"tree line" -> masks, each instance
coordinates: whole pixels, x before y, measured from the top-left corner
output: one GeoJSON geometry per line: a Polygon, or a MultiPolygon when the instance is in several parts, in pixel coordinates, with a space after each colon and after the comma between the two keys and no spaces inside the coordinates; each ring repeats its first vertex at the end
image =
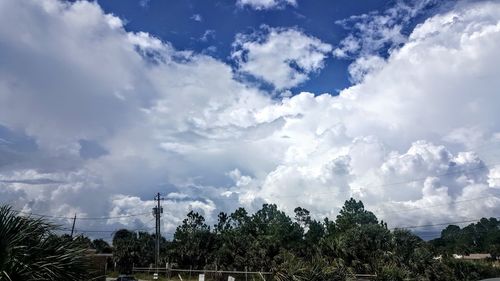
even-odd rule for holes
{"type": "MultiPolygon", "coordinates": [[[[379,221],[373,213],[365,209],[362,202],[352,199],[346,201],[335,220],[325,219],[321,221],[313,219],[309,211],[299,207],[295,209],[293,218],[278,209],[275,204],[264,204],[261,209],[251,215],[243,208],[239,208],[230,214],[220,212],[215,225],[209,226],[201,214],[191,211],[177,228],[171,241],[161,238],[161,259],[163,266],[167,263],[176,268],[264,271],[273,272],[275,280],[348,280],[356,274],[374,274],[380,280],[478,280],[482,278],[500,276],[500,270],[495,267],[496,258],[500,253],[500,223],[496,218],[483,219],[462,229],[454,224],[444,229],[439,238],[429,241],[425,241],[408,230],[402,229],[389,230],[385,222],[379,221]],[[492,259],[488,261],[474,262],[454,259],[452,254],[466,254],[479,252],[492,254],[492,259]]],[[[121,229],[113,238],[114,256],[121,270],[129,270],[132,265],[146,267],[154,263],[154,235],[143,232],[136,233],[121,229]]]]}
{"type": "MultiPolygon", "coordinates": [[[[427,242],[408,230],[402,229],[391,230],[371,212],[365,209],[361,201],[351,199],[346,201],[335,220],[327,218],[320,221],[312,218],[309,210],[297,207],[292,218],[273,204],[265,204],[255,214],[250,214],[242,207],[231,213],[219,213],[216,224],[208,225],[201,214],[191,211],[177,228],[171,241],[161,237],[160,252],[162,266],[169,265],[175,268],[263,271],[272,272],[273,279],[278,281],[295,280],[352,280],[355,274],[374,274],[378,280],[472,280],[500,276],[496,259],[500,252],[500,221],[494,218],[480,220],[463,228],[451,225],[443,229],[439,238],[427,242]],[[453,259],[453,254],[468,254],[477,252],[490,253],[492,258],[486,261],[470,261],[453,259]]],[[[155,235],[145,232],[136,232],[123,229],[115,233],[110,244],[101,239],[92,240],[84,236],[56,235],[57,227],[41,219],[20,216],[3,206],[0,210],[0,280],[88,280],[89,273],[85,250],[92,247],[98,253],[113,253],[110,269],[116,264],[118,270],[123,273],[131,272],[132,266],[148,267],[154,264],[155,235]]]]}

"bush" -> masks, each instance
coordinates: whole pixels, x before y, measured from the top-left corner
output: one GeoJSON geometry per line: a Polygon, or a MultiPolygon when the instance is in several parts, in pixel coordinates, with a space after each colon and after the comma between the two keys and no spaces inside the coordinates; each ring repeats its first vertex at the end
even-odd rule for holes
{"type": "Polygon", "coordinates": [[[38,280],[65,281],[70,280],[75,281],[86,280],[89,272],[89,261],[85,255],[85,249],[81,244],[70,239],[63,239],[53,234],[55,226],[41,219],[37,219],[30,217],[24,217],[16,215],[9,207],[3,206],[0,209],[0,281],[12,281],[16,280],[31,281],[38,280]]]}

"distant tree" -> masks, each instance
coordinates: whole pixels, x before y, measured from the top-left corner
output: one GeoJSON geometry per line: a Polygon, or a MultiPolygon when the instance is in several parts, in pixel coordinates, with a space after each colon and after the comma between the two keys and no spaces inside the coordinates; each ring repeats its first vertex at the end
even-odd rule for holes
{"type": "Polygon", "coordinates": [[[295,220],[303,227],[307,227],[311,221],[311,218],[310,213],[307,209],[299,207],[298,207],[294,209],[295,216],[295,220]]]}
{"type": "MultiPolygon", "coordinates": [[[[457,261],[449,257],[453,253],[477,251],[491,253],[495,256],[500,254],[500,222],[494,218],[486,219],[462,228],[451,225],[443,230],[441,237],[430,242],[426,242],[408,230],[398,229],[391,232],[384,221],[379,221],[373,213],[365,209],[363,202],[352,199],[347,200],[334,221],[327,218],[321,221],[314,220],[308,209],[299,207],[294,210],[295,216],[291,218],[274,204],[265,204],[251,216],[244,208],[239,208],[230,214],[223,212],[219,213],[213,227],[209,227],[201,214],[191,211],[177,228],[172,242],[161,239],[162,260],[170,262],[181,268],[210,269],[273,271],[275,280],[313,281],[353,280],[353,273],[377,274],[376,280],[431,280],[435,281],[456,280],[473,280],[498,275],[500,271],[487,262],[475,263],[464,261],[457,261]]],[[[154,236],[148,233],[135,233],[125,230],[120,230],[113,237],[114,255],[121,265],[144,264],[153,262],[154,236]]]]}
{"type": "Polygon", "coordinates": [[[320,240],[324,237],[325,233],[325,227],[320,222],[315,220],[311,220],[309,224],[308,230],[305,234],[305,243],[311,247],[318,244],[320,240]]]}
{"type": "Polygon", "coordinates": [[[312,259],[315,255],[316,256],[319,249],[318,244],[325,234],[325,229],[324,225],[320,222],[312,219],[308,210],[304,208],[298,207],[294,209],[295,215],[295,219],[304,230],[304,235],[303,242],[300,247],[300,255],[308,259],[312,259]]]}
{"type": "MultiPolygon", "coordinates": [[[[139,254],[140,258],[137,264],[137,266],[147,267],[154,264],[155,260],[155,251],[156,235],[141,231],[137,233],[136,240],[136,249],[139,254]]],[[[163,244],[164,237],[160,237],[160,245],[163,244]]]]}
{"type": "Polygon", "coordinates": [[[120,241],[129,241],[134,239],[135,237],[135,233],[126,229],[121,229],[117,231],[116,231],[113,236],[113,244],[120,241]]]}
{"type": "Polygon", "coordinates": [[[248,227],[251,220],[251,219],[248,214],[248,212],[243,208],[241,207],[237,209],[230,215],[231,222],[234,227],[238,227],[239,228],[244,227],[242,228],[248,227]]]}
{"type": "Polygon", "coordinates": [[[220,212],[218,216],[218,221],[216,225],[214,227],[214,231],[217,233],[223,233],[223,232],[231,229],[232,227],[230,222],[230,218],[227,213],[221,212],[220,212]]]}
{"type": "Polygon", "coordinates": [[[87,237],[82,234],[72,238],[70,236],[70,239],[73,239],[75,243],[81,244],[81,246],[88,249],[93,248],[92,240],[91,239],[87,237]]]}
{"type": "Polygon", "coordinates": [[[257,231],[256,226],[253,222],[245,209],[240,207],[229,215],[229,223],[232,227],[227,231],[225,231],[221,238],[224,245],[222,251],[224,250],[225,258],[220,260],[220,265],[230,269],[243,270],[248,266],[248,261],[253,259],[251,252],[249,250],[256,240],[256,233],[257,231]]]}
{"type": "Polygon", "coordinates": [[[359,226],[350,228],[343,233],[340,237],[341,256],[348,266],[354,269],[358,273],[375,273],[378,264],[388,258],[392,249],[391,246],[391,232],[380,224],[363,224],[359,226]]]}
{"type": "Polygon", "coordinates": [[[172,245],[175,250],[176,258],[179,265],[186,267],[192,266],[194,268],[202,268],[211,261],[213,252],[214,240],[213,235],[210,230],[210,228],[205,222],[205,218],[197,212],[191,211],[187,214],[187,218],[183,220],[182,225],[179,226],[175,232],[172,245]]]}
{"type": "Polygon", "coordinates": [[[378,222],[377,218],[372,212],[365,210],[364,205],[361,201],[357,201],[351,197],[350,199],[346,201],[339,214],[335,222],[337,230],[341,231],[345,231],[351,228],[367,224],[377,224],[378,222]]]}
{"type": "Polygon", "coordinates": [[[325,218],[323,222],[323,223],[325,230],[325,236],[334,236],[336,235],[338,231],[337,227],[335,223],[336,222],[329,219],[330,218],[325,218]]]}
{"type": "Polygon", "coordinates": [[[264,204],[261,209],[256,212],[252,217],[252,223],[255,227],[255,239],[249,250],[251,255],[250,266],[256,269],[264,268],[269,269],[273,259],[279,254],[281,250],[297,250],[300,246],[303,236],[303,230],[298,223],[294,223],[291,218],[287,216],[284,212],[279,210],[275,204],[264,204]]]}
{"type": "Polygon", "coordinates": [[[113,260],[117,265],[119,273],[131,273],[133,265],[139,263],[140,259],[140,254],[138,250],[137,238],[135,233],[125,229],[121,229],[116,232],[115,233],[112,241],[114,250],[113,253],[113,260]]]}
{"type": "Polygon", "coordinates": [[[404,229],[395,229],[392,234],[392,240],[393,254],[398,258],[397,262],[400,264],[410,262],[413,258],[416,249],[420,248],[424,245],[424,241],[419,237],[412,233],[408,230],[404,229]]]}
{"type": "Polygon", "coordinates": [[[93,247],[96,251],[96,253],[112,253],[112,248],[109,244],[109,243],[102,239],[96,239],[92,241],[92,245],[93,247]]]}

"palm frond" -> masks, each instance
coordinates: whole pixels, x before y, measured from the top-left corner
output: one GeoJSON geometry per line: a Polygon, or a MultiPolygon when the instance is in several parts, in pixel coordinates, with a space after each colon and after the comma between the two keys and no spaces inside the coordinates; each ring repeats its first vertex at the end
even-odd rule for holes
{"type": "Polygon", "coordinates": [[[55,281],[72,280],[85,280],[88,275],[89,267],[89,261],[85,254],[86,249],[71,239],[64,238],[54,235],[54,231],[58,228],[56,226],[40,218],[26,217],[18,215],[7,206],[1,206],[0,211],[0,281],[33,280],[51,280],[55,281]]]}

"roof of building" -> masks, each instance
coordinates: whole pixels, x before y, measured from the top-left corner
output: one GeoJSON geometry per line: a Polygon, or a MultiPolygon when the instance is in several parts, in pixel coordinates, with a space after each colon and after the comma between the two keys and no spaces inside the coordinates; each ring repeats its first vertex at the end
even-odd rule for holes
{"type": "Polygon", "coordinates": [[[459,255],[453,254],[454,258],[459,259],[477,260],[480,259],[487,259],[492,257],[491,254],[487,253],[472,253],[468,255],[459,255]]]}

